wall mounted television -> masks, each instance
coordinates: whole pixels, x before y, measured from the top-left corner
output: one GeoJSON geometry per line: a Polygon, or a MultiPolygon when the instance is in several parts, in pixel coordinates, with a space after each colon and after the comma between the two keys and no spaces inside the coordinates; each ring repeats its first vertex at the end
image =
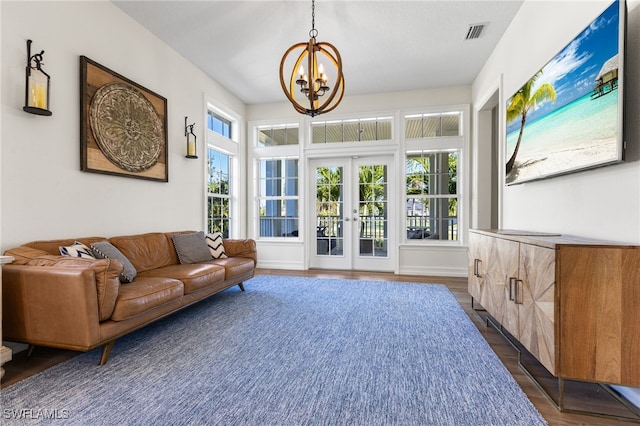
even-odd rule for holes
{"type": "Polygon", "coordinates": [[[505,184],[513,185],[617,163],[624,160],[623,103],[623,80],[626,22],[626,5],[624,0],[617,0],[611,4],[535,74],[515,93],[506,102],[506,113],[505,184]]]}

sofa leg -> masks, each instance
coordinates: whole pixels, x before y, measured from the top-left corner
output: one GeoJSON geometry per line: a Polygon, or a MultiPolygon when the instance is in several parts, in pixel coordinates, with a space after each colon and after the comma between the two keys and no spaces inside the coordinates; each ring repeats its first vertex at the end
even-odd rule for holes
{"type": "Polygon", "coordinates": [[[103,349],[101,359],[99,365],[102,365],[101,366],[106,364],[110,355],[112,349],[115,343],[115,340],[114,340],[107,343],[103,346],[103,349]]]}
{"type": "Polygon", "coordinates": [[[27,357],[31,357],[35,349],[35,345],[29,344],[27,350],[27,357]]]}
{"type": "Polygon", "coordinates": [[[241,290],[242,291],[244,292],[245,291],[243,283],[239,283],[238,285],[241,290]]]}

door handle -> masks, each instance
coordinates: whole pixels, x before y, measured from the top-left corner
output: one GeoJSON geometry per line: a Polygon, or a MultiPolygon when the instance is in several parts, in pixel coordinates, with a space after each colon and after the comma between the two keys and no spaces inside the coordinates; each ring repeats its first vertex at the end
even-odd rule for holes
{"type": "Polygon", "coordinates": [[[481,277],[480,270],[481,259],[474,259],[474,275],[479,278],[481,277]]]}
{"type": "Polygon", "coordinates": [[[515,301],[513,288],[513,283],[515,279],[514,277],[509,277],[509,300],[511,301],[515,301]]]}
{"type": "Polygon", "coordinates": [[[354,217],[353,220],[355,222],[359,221],[358,220],[358,217],[354,217]]]}
{"type": "Polygon", "coordinates": [[[523,280],[516,279],[515,282],[516,283],[515,288],[515,296],[514,300],[515,304],[523,304],[523,302],[521,298],[522,296],[522,292],[523,280]]]}
{"type": "Polygon", "coordinates": [[[348,217],[347,216],[344,220],[348,222],[349,220],[350,222],[350,218],[348,217]]]}

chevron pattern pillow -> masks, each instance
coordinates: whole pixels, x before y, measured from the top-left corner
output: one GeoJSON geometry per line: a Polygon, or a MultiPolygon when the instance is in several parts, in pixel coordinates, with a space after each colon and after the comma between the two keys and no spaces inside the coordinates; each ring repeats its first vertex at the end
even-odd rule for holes
{"type": "Polygon", "coordinates": [[[215,232],[217,233],[207,234],[206,238],[206,242],[208,247],[211,254],[214,259],[222,258],[226,258],[228,257],[225,253],[223,242],[223,235],[219,232],[215,232]]]}
{"type": "Polygon", "coordinates": [[[95,259],[94,253],[89,247],[82,243],[76,241],[70,246],[59,246],[60,255],[64,256],[80,258],[95,259]]]}

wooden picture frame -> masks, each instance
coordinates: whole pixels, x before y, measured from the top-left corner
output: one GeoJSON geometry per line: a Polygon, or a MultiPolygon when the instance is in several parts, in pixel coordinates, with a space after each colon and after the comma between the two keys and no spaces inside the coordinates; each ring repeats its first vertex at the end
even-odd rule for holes
{"type": "Polygon", "coordinates": [[[168,182],[167,109],[167,99],[159,95],[84,56],[80,56],[80,137],[81,171],[168,182]]]}

